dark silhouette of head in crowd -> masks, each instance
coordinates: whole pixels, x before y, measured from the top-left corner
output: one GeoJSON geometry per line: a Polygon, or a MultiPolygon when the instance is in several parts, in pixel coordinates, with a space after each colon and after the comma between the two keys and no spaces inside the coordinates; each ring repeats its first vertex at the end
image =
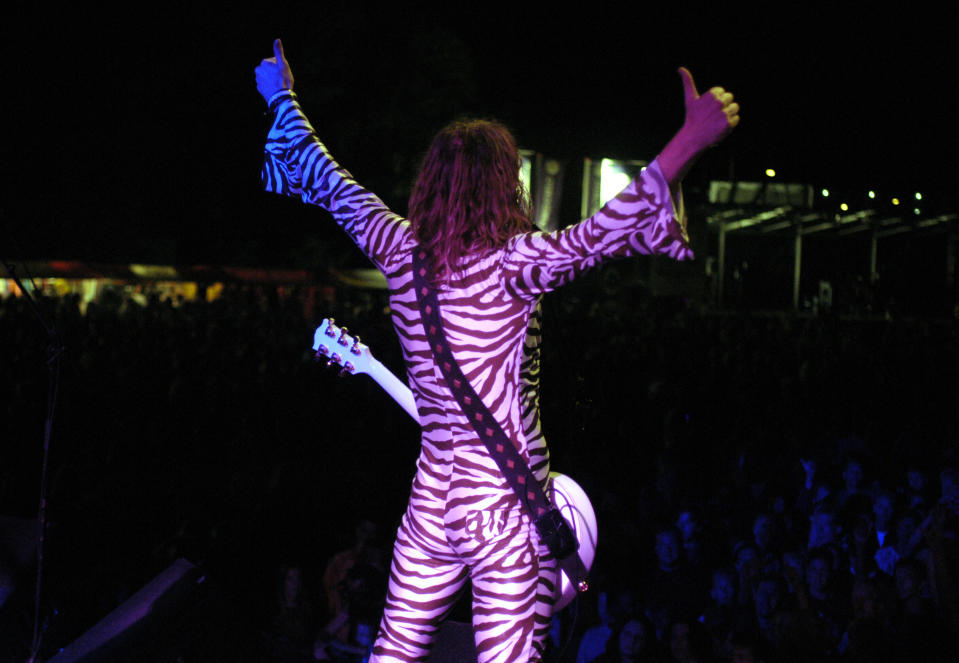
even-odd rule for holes
{"type": "Polygon", "coordinates": [[[839,519],[829,500],[820,505],[810,517],[810,524],[807,548],[810,549],[838,543],[840,533],[842,529],[839,519]]]}
{"type": "Polygon", "coordinates": [[[615,647],[615,655],[610,655],[606,660],[622,663],[651,663],[658,660],[658,646],[653,625],[645,616],[639,614],[631,617],[623,623],[616,633],[610,638],[610,646],[608,650],[615,647]]]}
{"type": "Polygon", "coordinates": [[[676,663],[707,663],[713,660],[712,642],[704,626],[693,618],[673,620],[667,630],[668,638],[666,642],[669,661],[676,663]]]}
{"type": "Polygon", "coordinates": [[[730,663],[766,663],[767,659],[766,653],[768,649],[762,637],[755,628],[742,628],[732,632],[728,641],[728,648],[730,655],[730,663]]]}
{"type": "Polygon", "coordinates": [[[663,571],[671,571],[680,567],[684,560],[684,553],[682,536],[678,528],[671,526],[665,526],[656,533],[655,546],[655,551],[658,567],[663,571]]]}

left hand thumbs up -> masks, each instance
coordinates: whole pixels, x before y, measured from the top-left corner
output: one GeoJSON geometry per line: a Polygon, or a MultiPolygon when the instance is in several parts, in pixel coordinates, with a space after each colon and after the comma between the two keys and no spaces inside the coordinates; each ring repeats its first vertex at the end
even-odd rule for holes
{"type": "Polygon", "coordinates": [[[263,59],[255,71],[257,88],[264,100],[268,101],[277,92],[283,89],[292,89],[294,80],[290,66],[285,56],[281,39],[276,39],[273,44],[274,57],[263,59]]]}
{"type": "Polygon", "coordinates": [[[679,73],[683,81],[686,115],[683,129],[689,132],[691,137],[703,148],[716,144],[727,136],[739,123],[739,105],[733,101],[733,95],[721,87],[713,87],[704,95],[699,95],[691,72],[684,67],[679,67],[679,73]]]}

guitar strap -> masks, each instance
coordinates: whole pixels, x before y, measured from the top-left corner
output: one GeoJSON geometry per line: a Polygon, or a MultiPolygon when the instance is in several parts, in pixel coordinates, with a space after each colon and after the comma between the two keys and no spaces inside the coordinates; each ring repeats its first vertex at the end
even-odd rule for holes
{"type": "Polygon", "coordinates": [[[434,359],[443,374],[449,388],[470,423],[532,519],[542,540],[556,559],[558,565],[580,592],[588,590],[587,567],[577,552],[578,541],[561,513],[551,503],[526,462],[467,380],[452,354],[440,316],[437,296],[427,277],[430,273],[425,250],[417,246],[413,253],[413,281],[422,320],[434,359]]]}

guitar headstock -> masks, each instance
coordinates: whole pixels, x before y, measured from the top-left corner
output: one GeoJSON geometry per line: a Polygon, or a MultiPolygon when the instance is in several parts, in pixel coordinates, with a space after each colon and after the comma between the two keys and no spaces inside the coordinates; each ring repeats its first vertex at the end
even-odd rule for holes
{"type": "Polygon", "coordinates": [[[315,330],[313,348],[316,352],[316,359],[328,358],[328,365],[335,363],[343,367],[341,375],[348,373],[353,374],[357,372],[370,373],[370,364],[372,356],[368,347],[360,342],[359,336],[350,335],[346,327],[337,327],[331,317],[323,320],[322,324],[315,330]]]}

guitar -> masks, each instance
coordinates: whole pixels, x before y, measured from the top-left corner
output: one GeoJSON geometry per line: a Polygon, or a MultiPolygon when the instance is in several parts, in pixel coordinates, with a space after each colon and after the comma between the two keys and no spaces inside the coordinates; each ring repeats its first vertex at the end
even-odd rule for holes
{"type": "MultiPolygon", "coordinates": [[[[317,358],[326,358],[328,365],[336,364],[342,367],[340,375],[361,373],[369,375],[419,424],[420,420],[412,391],[387,368],[373,356],[368,346],[360,342],[359,336],[350,335],[345,327],[337,327],[332,319],[325,319],[315,331],[313,347],[317,358]]],[[[575,534],[579,544],[578,553],[588,572],[594,560],[597,541],[597,524],[594,510],[585,492],[578,484],[569,477],[557,472],[550,472],[548,494],[551,502],[559,510],[575,534]]],[[[578,587],[564,569],[554,595],[554,611],[559,611],[568,604],[583,587],[578,587]]]]}

